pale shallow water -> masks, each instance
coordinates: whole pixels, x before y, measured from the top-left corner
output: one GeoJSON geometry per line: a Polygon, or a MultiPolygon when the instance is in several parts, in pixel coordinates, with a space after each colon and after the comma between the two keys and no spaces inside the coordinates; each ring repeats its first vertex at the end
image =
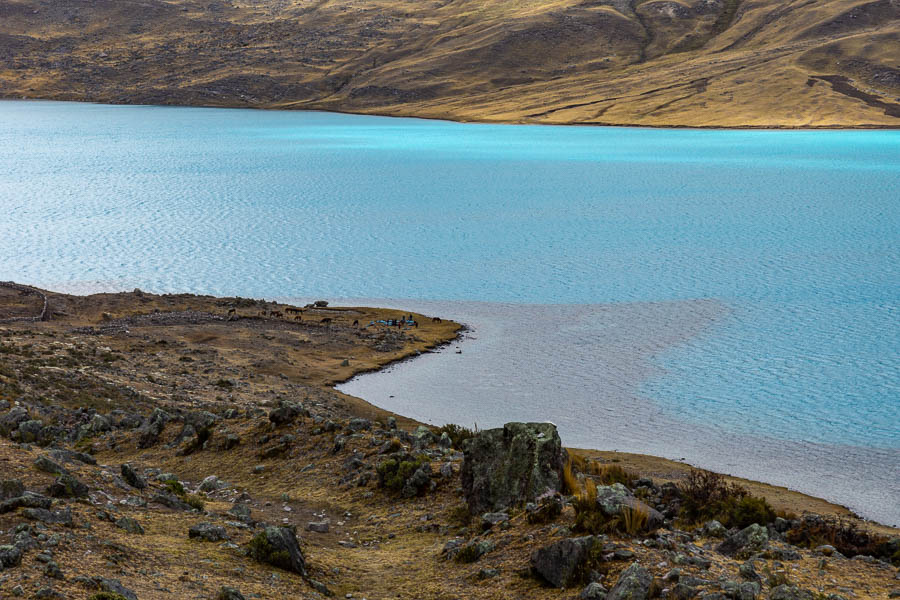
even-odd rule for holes
{"type": "Polygon", "coordinates": [[[706,131],[476,125],[318,113],[115,106],[0,101],[0,277],[53,288],[84,291],[133,288],[264,297],[389,298],[461,302],[436,305],[436,312],[472,321],[476,335],[461,355],[430,357],[399,366],[386,380],[402,394],[388,394],[376,374],[353,383],[359,395],[390,408],[384,394],[407,403],[401,412],[427,421],[496,424],[509,420],[549,418],[557,422],[567,443],[660,454],[821,494],[885,522],[900,524],[900,294],[900,131],[706,131]]]}

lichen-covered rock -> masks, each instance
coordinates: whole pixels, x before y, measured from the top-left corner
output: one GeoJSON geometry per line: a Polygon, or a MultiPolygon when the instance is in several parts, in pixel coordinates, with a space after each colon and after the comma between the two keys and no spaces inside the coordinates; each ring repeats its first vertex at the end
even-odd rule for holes
{"type": "Polygon", "coordinates": [[[22,556],[22,551],[18,546],[12,545],[0,545],[0,570],[15,567],[20,564],[22,556]]]}
{"type": "Polygon", "coordinates": [[[757,524],[753,524],[740,531],[730,536],[721,544],[717,547],[717,551],[727,556],[741,558],[747,558],[754,553],[760,552],[765,548],[769,541],[767,529],[757,524]]]}
{"type": "Polygon", "coordinates": [[[142,489],[146,488],[147,484],[146,480],[136,472],[134,468],[129,464],[121,464],[121,474],[126,483],[131,486],[138,489],[142,489]]]}
{"type": "Polygon", "coordinates": [[[583,589],[579,596],[579,600],[605,600],[607,595],[607,590],[600,584],[596,582],[591,582],[583,589]]]}
{"type": "Polygon", "coordinates": [[[89,487],[70,474],[64,473],[58,477],[48,488],[48,495],[59,498],[63,497],[68,498],[78,498],[88,496],[89,487]]]}
{"type": "Polygon", "coordinates": [[[548,423],[507,423],[504,427],[482,431],[463,443],[464,459],[461,471],[462,486],[471,514],[478,514],[497,511],[535,501],[538,497],[560,491],[562,486],[562,473],[567,455],[563,448],[555,425],[548,423]]]}
{"type": "Polygon", "coordinates": [[[161,409],[155,408],[148,420],[140,429],[140,434],[138,442],[138,448],[148,448],[156,445],[159,441],[159,437],[163,431],[166,425],[171,419],[170,415],[161,409]]]}
{"type": "Polygon", "coordinates": [[[220,588],[215,600],[245,600],[245,598],[239,590],[233,587],[228,586],[224,586],[220,588]]]}
{"type": "Polygon", "coordinates": [[[138,521],[130,517],[122,517],[115,522],[118,527],[132,534],[142,535],[145,533],[143,528],[138,521]]]}
{"type": "Polygon", "coordinates": [[[301,415],[301,408],[292,404],[285,404],[280,407],[270,412],[268,416],[269,420],[276,426],[280,426],[288,424],[292,422],[301,415]]]}
{"type": "Polygon", "coordinates": [[[536,550],[531,556],[531,565],[535,572],[550,584],[558,588],[565,588],[583,581],[598,553],[602,548],[602,543],[594,536],[564,539],[536,550]]]}
{"type": "Polygon", "coordinates": [[[635,497],[629,489],[620,483],[609,486],[597,486],[597,504],[604,516],[610,518],[623,516],[626,509],[638,510],[648,515],[647,530],[651,531],[661,527],[664,521],[664,516],[659,512],[635,497]]]}
{"type": "Polygon", "coordinates": [[[28,411],[24,407],[15,406],[0,418],[0,433],[4,436],[8,436],[15,431],[17,431],[21,423],[29,420],[30,418],[28,411]]]}
{"type": "Polygon", "coordinates": [[[494,550],[494,543],[489,540],[472,540],[467,543],[460,545],[452,554],[453,558],[458,562],[465,563],[475,562],[484,555],[494,550]]]}
{"type": "Polygon", "coordinates": [[[772,589],[769,593],[768,600],[814,600],[815,597],[813,593],[807,590],[794,585],[783,584],[772,589]]]}
{"type": "Polygon", "coordinates": [[[22,496],[25,492],[25,487],[21,480],[15,479],[0,480],[0,501],[4,501],[13,498],[22,496]]]}
{"type": "Polygon", "coordinates": [[[20,423],[17,429],[15,437],[19,442],[26,443],[32,443],[38,440],[43,424],[40,420],[27,420],[20,423]]]}
{"type": "Polygon", "coordinates": [[[352,418],[348,423],[348,429],[352,432],[357,432],[369,430],[372,428],[372,423],[369,419],[361,418],[352,418]]]}
{"type": "Polygon", "coordinates": [[[48,524],[60,524],[70,526],[73,524],[72,510],[67,506],[64,510],[52,511],[41,508],[26,508],[22,513],[24,517],[32,520],[36,520],[48,524]]]}
{"type": "Polygon", "coordinates": [[[255,535],[248,545],[249,555],[259,562],[271,565],[306,576],[305,561],[294,533],[290,528],[269,526],[255,535]]]}
{"type": "Polygon", "coordinates": [[[626,570],[621,573],[613,587],[607,595],[607,600],[647,600],[649,597],[653,578],[647,569],[636,563],[632,563],[626,570]]]}
{"type": "Polygon", "coordinates": [[[41,455],[34,460],[33,465],[36,469],[43,472],[57,475],[69,472],[63,467],[46,456],[41,455]]]}
{"type": "Polygon", "coordinates": [[[211,542],[215,542],[228,539],[227,533],[224,527],[205,522],[201,522],[190,527],[188,536],[192,539],[199,539],[211,542]]]}
{"type": "Polygon", "coordinates": [[[21,496],[8,499],[0,502],[0,514],[8,513],[23,507],[30,508],[41,508],[46,509],[50,507],[52,503],[51,499],[41,495],[26,492],[21,496]]]}

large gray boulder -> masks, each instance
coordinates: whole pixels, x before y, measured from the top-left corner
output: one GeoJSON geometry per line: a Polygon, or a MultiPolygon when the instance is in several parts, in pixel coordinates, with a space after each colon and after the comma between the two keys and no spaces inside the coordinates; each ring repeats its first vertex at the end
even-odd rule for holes
{"type": "Polygon", "coordinates": [[[607,600],[647,600],[650,595],[650,591],[652,583],[652,577],[648,570],[637,563],[633,563],[626,570],[621,573],[613,587],[607,595],[607,600]]]}
{"type": "Polygon", "coordinates": [[[542,496],[559,492],[562,487],[562,473],[567,457],[555,425],[548,423],[507,423],[504,427],[482,431],[464,443],[464,459],[461,470],[462,486],[471,514],[479,514],[498,511],[531,502],[542,496]]]}
{"type": "Polygon", "coordinates": [[[624,516],[626,509],[638,510],[648,515],[648,521],[646,529],[651,531],[663,526],[664,516],[659,512],[635,497],[631,491],[620,483],[609,486],[597,486],[597,504],[601,511],[606,517],[611,518],[624,516]]]}
{"type": "Polygon", "coordinates": [[[539,549],[532,554],[531,561],[532,569],[551,585],[558,588],[565,588],[577,584],[582,583],[589,568],[592,556],[600,542],[593,536],[564,539],[539,549]]]}

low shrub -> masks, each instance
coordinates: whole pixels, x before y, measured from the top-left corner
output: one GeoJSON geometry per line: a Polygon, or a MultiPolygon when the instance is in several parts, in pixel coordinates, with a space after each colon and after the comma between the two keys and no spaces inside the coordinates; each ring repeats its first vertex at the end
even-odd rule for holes
{"type": "Polygon", "coordinates": [[[90,596],[87,600],[126,600],[128,599],[119,594],[111,592],[99,592],[90,596]]]}
{"type": "Polygon", "coordinates": [[[738,527],[743,528],[754,523],[765,525],[774,521],[776,517],[775,511],[764,498],[753,496],[742,486],[727,481],[723,475],[703,470],[694,469],[689,474],[686,481],[680,485],[682,503],[679,516],[682,521],[689,524],[695,524],[714,519],[720,521],[725,527],[738,527]]]}
{"type": "Polygon", "coordinates": [[[822,545],[831,545],[839,552],[848,557],[859,555],[868,555],[892,562],[896,565],[900,565],[900,544],[891,542],[889,537],[865,531],[856,522],[836,516],[825,516],[814,518],[803,518],[785,534],[788,542],[795,545],[813,548],[822,545]]]}
{"type": "Polygon", "coordinates": [[[430,464],[430,459],[426,456],[421,454],[411,455],[407,454],[386,459],[377,465],[376,471],[378,476],[378,486],[395,491],[401,491],[415,472],[422,466],[426,464],[430,464]]]}
{"type": "Polygon", "coordinates": [[[269,541],[265,531],[260,531],[249,542],[247,547],[250,556],[259,562],[272,565],[285,570],[291,571],[293,567],[290,555],[286,550],[280,550],[275,548],[269,541]]]}
{"type": "Polygon", "coordinates": [[[459,425],[450,423],[438,428],[433,428],[432,431],[439,439],[443,433],[446,433],[450,439],[454,448],[461,448],[464,441],[475,436],[476,431],[459,425]]]}
{"type": "Polygon", "coordinates": [[[179,497],[183,497],[187,494],[181,482],[175,479],[169,479],[164,482],[164,486],[171,492],[179,497]]]}
{"type": "Polygon", "coordinates": [[[205,506],[203,499],[197,495],[187,493],[180,481],[173,479],[169,479],[164,482],[164,486],[172,493],[180,498],[180,499],[193,508],[199,511],[203,511],[205,506]]]}

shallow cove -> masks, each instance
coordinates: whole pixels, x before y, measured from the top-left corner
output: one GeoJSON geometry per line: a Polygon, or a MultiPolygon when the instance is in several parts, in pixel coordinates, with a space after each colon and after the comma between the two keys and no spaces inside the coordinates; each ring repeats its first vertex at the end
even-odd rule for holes
{"type": "MultiPolygon", "coordinates": [[[[459,411],[452,420],[471,424],[462,399],[477,398],[493,422],[537,417],[543,407],[557,408],[566,443],[697,458],[696,463],[755,477],[846,503],[866,516],[900,525],[900,508],[888,495],[900,493],[900,207],[900,131],[711,131],[487,125],[315,113],[112,106],[39,102],[0,102],[0,277],[60,290],[130,289],[267,297],[386,298],[478,302],[504,307],[472,321],[491,358],[475,362],[437,397],[418,385],[438,381],[436,374],[405,380],[398,369],[392,379],[413,391],[424,420],[441,420],[446,406],[459,411]],[[620,347],[650,347],[616,372],[599,363],[609,352],[606,317],[617,323],[620,347]],[[530,386],[537,409],[500,392],[536,377],[547,386],[530,386]],[[527,348],[540,348],[550,360],[525,360],[527,348]],[[632,312],[650,306],[679,307],[674,312],[632,312]],[[692,307],[716,307],[695,320],[692,307]],[[579,431],[610,432],[610,437],[584,437],[579,431]],[[609,413],[627,419],[612,428],[609,413]],[[603,313],[612,305],[633,311],[603,313]]],[[[467,319],[468,310],[447,305],[446,316],[467,319]]]]}

